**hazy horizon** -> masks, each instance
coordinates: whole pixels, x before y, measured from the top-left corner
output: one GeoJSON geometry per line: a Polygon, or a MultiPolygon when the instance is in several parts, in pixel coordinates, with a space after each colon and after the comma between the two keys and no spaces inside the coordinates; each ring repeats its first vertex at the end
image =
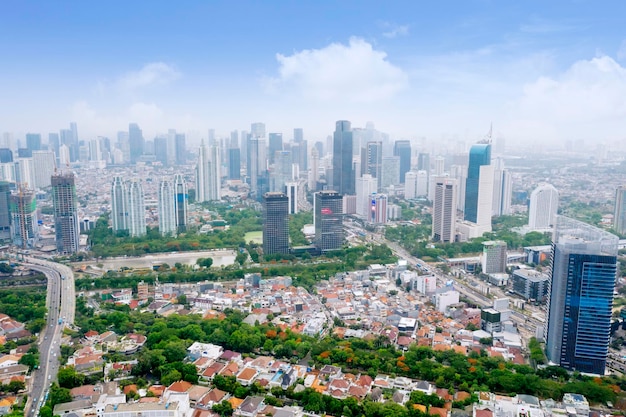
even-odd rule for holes
{"type": "Polygon", "coordinates": [[[170,128],[204,137],[211,128],[221,137],[233,130],[249,130],[250,122],[265,122],[268,132],[281,132],[289,140],[294,127],[303,127],[307,141],[324,140],[334,129],[335,120],[350,120],[354,126],[364,127],[369,120],[393,138],[436,140],[445,137],[471,142],[484,136],[493,122],[494,137],[503,136],[510,145],[520,141],[558,144],[567,139],[609,144],[624,139],[626,126],[626,40],[621,20],[626,4],[612,2],[610,8],[582,1],[533,2],[502,4],[485,1],[451,1],[434,4],[399,2],[390,7],[377,2],[187,2],[183,6],[170,4],[96,3],[67,2],[62,4],[35,1],[5,5],[0,25],[3,75],[0,79],[0,132],[41,133],[45,142],[47,134],[77,123],[81,140],[103,135],[114,139],[117,131],[126,130],[130,121],[139,124],[148,140],[170,128]]]}

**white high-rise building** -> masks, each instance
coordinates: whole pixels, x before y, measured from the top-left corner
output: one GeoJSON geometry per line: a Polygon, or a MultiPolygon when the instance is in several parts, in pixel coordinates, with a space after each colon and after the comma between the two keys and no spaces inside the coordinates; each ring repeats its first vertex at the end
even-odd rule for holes
{"type": "Polygon", "coordinates": [[[70,151],[69,147],[65,144],[61,144],[59,148],[59,160],[61,167],[65,167],[70,165],[70,151]]]}
{"type": "Polygon", "coordinates": [[[22,185],[25,189],[29,189],[34,190],[36,186],[35,181],[35,174],[33,162],[32,158],[17,158],[15,161],[15,166],[16,182],[22,185]]]}
{"type": "Polygon", "coordinates": [[[529,209],[529,229],[534,230],[545,230],[553,227],[558,210],[559,198],[558,192],[555,187],[550,184],[545,183],[540,185],[531,193],[529,209]]]}
{"type": "Polygon", "coordinates": [[[314,146],[311,150],[311,165],[310,169],[308,186],[310,191],[316,191],[317,183],[319,179],[319,154],[317,148],[314,146]]]}
{"type": "Polygon", "coordinates": [[[370,214],[370,195],[377,192],[377,179],[369,174],[365,174],[360,178],[356,178],[356,214],[367,219],[370,214]]]}
{"type": "Polygon", "coordinates": [[[457,180],[457,211],[464,211],[465,195],[466,184],[468,167],[465,165],[455,165],[451,167],[451,176],[457,180]]]}
{"type": "Polygon", "coordinates": [[[137,180],[132,180],[127,184],[126,191],[126,195],[128,215],[128,221],[127,226],[129,231],[129,235],[132,237],[144,236],[146,233],[146,218],[144,194],[142,184],[137,180]]]}
{"type": "Polygon", "coordinates": [[[296,214],[298,211],[298,195],[299,191],[298,182],[292,181],[285,182],[284,191],[285,194],[288,198],[289,214],[296,214]]]}
{"type": "Polygon", "coordinates": [[[404,193],[405,199],[409,200],[417,198],[417,179],[418,173],[415,171],[408,171],[405,175],[405,184],[404,193]]]}
{"type": "Polygon", "coordinates": [[[433,213],[432,218],[432,239],[436,242],[455,242],[455,237],[456,213],[457,180],[443,177],[438,177],[434,187],[433,213]]]}
{"type": "Polygon", "coordinates": [[[128,213],[126,195],[126,185],[121,176],[114,176],[111,188],[111,218],[114,233],[121,231],[128,230],[128,213]]]}
{"type": "Polygon", "coordinates": [[[214,201],[221,199],[220,190],[221,183],[220,172],[219,149],[216,145],[207,147],[203,141],[199,149],[198,162],[196,168],[196,199],[199,202],[214,201]]]}
{"type": "Polygon", "coordinates": [[[387,157],[382,157],[382,171],[381,175],[380,186],[381,190],[393,185],[396,185],[400,183],[400,158],[396,156],[391,156],[387,157]]]}
{"type": "Polygon", "coordinates": [[[51,176],[54,174],[56,165],[54,153],[53,151],[33,151],[32,154],[33,164],[36,169],[34,169],[34,186],[40,188],[51,187],[51,176]]]}
{"type": "Polygon", "coordinates": [[[484,229],[482,233],[491,231],[491,224],[493,200],[494,169],[493,165],[484,165],[480,167],[480,173],[478,191],[477,220],[476,224],[484,229]]]}
{"type": "Polygon", "coordinates": [[[504,163],[502,158],[497,158],[494,162],[494,188],[493,195],[492,216],[499,216],[511,214],[512,184],[512,178],[510,172],[504,168],[504,163]]]}
{"type": "Polygon", "coordinates": [[[176,223],[175,200],[175,192],[173,183],[167,179],[162,179],[159,184],[158,203],[159,232],[162,236],[171,235],[175,235],[177,230],[176,223]]]}

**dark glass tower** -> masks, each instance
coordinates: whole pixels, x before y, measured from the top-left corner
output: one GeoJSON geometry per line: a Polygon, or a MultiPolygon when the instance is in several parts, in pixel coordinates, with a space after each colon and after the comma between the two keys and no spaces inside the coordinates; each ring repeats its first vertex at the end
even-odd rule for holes
{"type": "Polygon", "coordinates": [[[275,152],[283,150],[283,142],[282,133],[269,133],[269,161],[272,165],[275,161],[275,152]]]}
{"type": "Polygon", "coordinates": [[[341,249],[343,242],[343,228],[342,224],[343,208],[343,198],[337,191],[322,191],[315,193],[314,202],[315,243],[318,249],[322,252],[341,249]]]}
{"type": "Polygon", "coordinates": [[[380,189],[382,170],[382,142],[378,141],[368,141],[366,147],[361,149],[361,175],[368,174],[377,179],[378,186],[380,189]]]}
{"type": "Polygon", "coordinates": [[[410,170],[411,166],[411,146],[410,141],[406,140],[399,140],[394,142],[394,156],[398,156],[400,159],[400,183],[403,184],[405,183],[405,174],[410,170]]]}
{"type": "Polygon", "coordinates": [[[491,159],[491,143],[477,143],[471,147],[469,155],[468,175],[466,180],[465,205],[464,219],[477,224],[480,174],[480,167],[486,165],[490,165],[491,159]]]}
{"type": "Polygon", "coordinates": [[[283,192],[269,192],[264,194],[263,201],[263,250],[265,255],[278,253],[285,254],[289,253],[289,230],[288,226],[289,212],[289,205],[288,198],[283,192]]]}
{"type": "Polygon", "coordinates": [[[228,179],[239,180],[241,176],[241,171],[240,148],[232,148],[228,150],[228,162],[229,160],[228,169],[228,179]]]}
{"type": "Polygon", "coordinates": [[[333,181],[332,185],[334,190],[343,195],[355,195],[355,175],[353,167],[353,133],[351,129],[351,125],[349,121],[337,121],[333,141],[333,181]]]}
{"type": "Polygon", "coordinates": [[[545,331],[546,353],[549,360],[567,369],[600,375],[604,374],[610,339],[613,296],[617,271],[617,252],[618,238],[612,234],[578,221],[561,216],[557,216],[553,242],[551,265],[551,277],[549,291],[547,325],[545,331]]]}
{"type": "Polygon", "coordinates": [[[27,133],[26,136],[26,146],[32,153],[32,151],[41,150],[42,141],[41,140],[41,135],[39,134],[31,133],[27,133]]]}
{"type": "Polygon", "coordinates": [[[144,140],[143,136],[142,131],[136,123],[130,123],[129,126],[129,139],[130,157],[131,163],[135,163],[144,152],[144,140]]]}
{"type": "Polygon", "coordinates": [[[180,174],[176,174],[174,178],[175,208],[176,227],[178,233],[182,233],[186,231],[188,220],[188,192],[186,183],[184,177],[180,174]]]}
{"type": "Polygon", "coordinates": [[[66,174],[58,174],[52,175],[51,180],[55,225],[56,244],[58,253],[74,253],[78,251],[79,247],[79,232],[80,234],[77,206],[77,201],[75,185],[75,178],[71,172],[66,174]]]}

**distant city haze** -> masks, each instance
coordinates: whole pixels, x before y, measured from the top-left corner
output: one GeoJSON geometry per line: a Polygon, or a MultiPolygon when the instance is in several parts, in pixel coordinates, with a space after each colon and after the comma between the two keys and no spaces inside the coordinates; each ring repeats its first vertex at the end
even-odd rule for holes
{"type": "Polygon", "coordinates": [[[172,3],[145,5],[109,2],[98,5],[79,2],[63,8],[53,2],[37,1],[5,5],[0,30],[0,48],[3,60],[0,82],[0,130],[24,141],[27,133],[57,133],[71,122],[77,122],[81,141],[103,136],[112,138],[135,122],[148,140],[174,129],[187,135],[187,145],[196,147],[212,128],[220,138],[235,130],[247,129],[253,121],[264,121],[269,132],[291,132],[294,127],[302,127],[310,141],[325,140],[337,120],[348,120],[357,128],[371,121],[394,139],[422,140],[434,144],[443,139],[471,144],[482,138],[493,121],[493,138],[504,137],[510,145],[521,144],[538,149],[564,146],[565,140],[620,147],[626,131],[626,43],[623,29],[624,2],[611,2],[610,11],[591,2],[499,4],[478,1],[454,2],[454,6],[403,1],[390,6],[380,3],[320,2],[289,5],[248,1],[229,3],[191,1],[183,6],[172,3]]]}

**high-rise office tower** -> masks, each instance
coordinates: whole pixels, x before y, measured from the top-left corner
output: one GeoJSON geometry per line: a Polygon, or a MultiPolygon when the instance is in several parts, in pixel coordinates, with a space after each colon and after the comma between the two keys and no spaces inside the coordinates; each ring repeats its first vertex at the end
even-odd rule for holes
{"type": "Polygon", "coordinates": [[[164,136],[159,136],[154,139],[154,152],[156,161],[162,162],[163,166],[168,164],[168,137],[164,136]]]}
{"type": "Polygon", "coordinates": [[[512,186],[512,178],[510,173],[504,166],[504,162],[502,158],[496,158],[494,165],[494,187],[493,196],[492,215],[495,216],[509,215],[511,212],[512,186]]]}
{"type": "Polygon", "coordinates": [[[71,159],[71,155],[70,148],[66,145],[64,144],[59,147],[59,162],[61,167],[67,167],[70,165],[71,159]]]}
{"type": "Polygon", "coordinates": [[[111,212],[112,228],[114,233],[128,230],[128,215],[126,185],[121,176],[114,176],[111,188],[111,212]]]}
{"type": "Polygon", "coordinates": [[[304,140],[299,142],[292,142],[289,144],[292,155],[293,163],[297,165],[300,171],[306,171],[308,168],[308,154],[307,156],[308,146],[307,141],[304,140]]]}
{"type": "Polygon", "coordinates": [[[176,218],[175,201],[176,199],[174,185],[169,179],[162,179],[159,184],[158,199],[158,209],[159,231],[162,236],[171,236],[176,234],[177,227],[176,226],[176,218]]]}
{"type": "Polygon", "coordinates": [[[33,156],[32,158],[34,167],[34,186],[40,188],[50,187],[51,183],[51,177],[55,170],[56,165],[54,153],[51,151],[33,151],[33,156]]]}
{"type": "Polygon", "coordinates": [[[550,184],[545,183],[540,185],[531,193],[529,209],[529,228],[532,230],[550,229],[554,224],[558,210],[559,198],[559,194],[555,187],[550,184]]]}
{"type": "Polygon", "coordinates": [[[386,189],[391,186],[399,184],[400,178],[400,158],[396,156],[388,156],[382,158],[381,179],[379,183],[379,189],[386,189]]]}
{"type": "Polygon", "coordinates": [[[387,223],[388,218],[387,213],[388,200],[387,195],[383,194],[371,194],[370,197],[369,222],[377,224],[383,224],[387,223]]]}
{"type": "Polygon", "coordinates": [[[368,174],[377,179],[379,188],[380,186],[382,171],[382,142],[378,141],[367,142],[366,147],[361,148],[361,175],[368,174]]]}
{"type": "Polygon", "coordinates": [[[228,150],[228,158],[229,162],[228,171],[228,178],[232,180],[239,180],[241,177],[241,169],[240,148],[232,148],[228,150]]]}
{"type": "Polygon", "coordinates": [[[304,140],[303,129],[301,128],[294,128],[293,137],[294,142],[299,143],[303,141],[304,140]]]}
{"type": "Polygon", "coordinates": [[[342,223],[343,211],[343,199],[341,194],[335,191],[326,190],[315,193],[314,198],[314,214],[315,236],[315,246],[323,253],[329,251],[340,249],[343,243],[343,228],[342,223]]]}
{"type": "Polygon", "coordinates": [[[419,153],[418,156],[418,164],[417,169],[419,170],[423,170],[429,173],[430,173],[430,155],[427,153],[419,153]]]}
{"type": "Polygon", "coordinates": [[[333,139],[333,175],[332,188],[340,194],[355,195],[355,175],[352,162],[353,137],[350,121],[337,121],[333,139]]]}
{"type": "Polygon", "coordinates": [[[6,181],[0,181],[0,240],[5,240],[10,239],[11,235],[11,224],[10,201],[10,183],[6,181]]]}
{"type": "Polygon", "coordinates": [[[167,165],[175,165],[177,161],[176,142],[176,138],[177,134],[175,129],[168,129],[167,138],[167,148],[166,153],[167,157],[166,160],[167,165]]]}
{"type": "Polygon", "coordinates": [[[275,162],[272,170],[270,174],[270,191],[275,192],[279,192],[283,191],[286,182],[293,180],[293,171],[292,160],[290,151],[277,151],[275,157],[275,162]]]}
{"type": "Polygon", "coordinates": [[[591,374],[604,375],[611,331],[611,319],[615,284],[617,273],[618,238],[610,233],[573,219],[557,215],[554,229],[551,262],[551,274],[548,303],[547,322],[544,332],[546,343],[546,355],[550,361],[567,369],[591,374]]]}
{"type": "Polygon", "coordinates": [[[136,163],[139,158],[143,155],[144,151],[144,139],[142,131],[136,123],[130,123],[129,126],[128,139],[129,137],[129,143],[130,163],[136,163]]]}
{"type": "Polygon", "coordinates": [[[263,195],[263,254],[270,255],[276,253],[289,253],[289,199],[284,193],[276,192],[268,192],[263,195]]]}
{"type": "Polygon", "coordinates": [[[317,187],[317,183],[319,179],[319,154],[317,148],[313,147],[311,150],[311,165],[310,169],[308,185],[309,191],[316,191],[317,187]]]}
{"type": "Polygon", "coordinates": [[[73,173],[61,173],[52,175],[51,180],[55,227],[56,246],[59,253],[76,253],[79,249],[79,238],[80,232],[78,214],[78,208],[75,183],[75,178],[73,173]]]}
{"type": "Polygon", "coordinates": [[[464,211],[465,198],[465,194],[467,174],[467,166],[463,165],[453,165],[451,168],[451,177],[457,179],[457,211],[464,211]]]}
{"type": "Polygon", "coordinates": [[[48,136],[48,149],[54,152],[57,159],[58,159],[60,142],[60,138],[58,133],[49,133],[48,136]]]}
{"type": "Polygon", "coordinates": [[[487,241],[483,243],[483,253],[481,259],[482,273],[486,274],[499,273],[506,273],[507,257],[507,244],[503,241],[487,241]]]}
{"type": "Polygon", "coordinates": [[[615,205],[614,214],[614,227],[616,232],[622,235],[626,234],[626,186],[621,186],[616,189],[615,205]]]}
{"type": "Polygon", "coordinates": [[[394,142],[394,156],[400,157],[400,183],[403,184],[405,183],[405,176],[407,172],[411,170],[411,144],[409,140],[399,140],[394,142]]]}
{"type": "Polygon", "coordinates": [[[42,148],[41,134],[35,133],[27,133],[26,136],[26,148],[30,150],[31,152],[41,150],[42,148]]]}
{"type": "Polygon", "coordinates": [[[482,142],[472,146],[470,150],[468,172],[466,183],[465,198],[465,206],[464,219],[483,227],[485,231],[491,231],[491,219],[493,200],[493,183],[494,179],[493,168],[491,165],[491,144],[482,142]]]}
{"type": "Polygon", "coordinates": [[[283,150],[283,142],[282,133],[269,133],[269,163],[272,164],[275,162],[275,156],[276,152],[283,150]]]}
{"type": "Polygon", "coordinates": [[[182,165],[187,162],[187,157],[186,138],[184,134],[177,133],[175,137],[176,159],[176,164],[182,165]]]}
{"type": "Polygon", "coordinates": [[[377,183],[377,179],[368,174],[365,174],[361,177],[356,179],[356,214],[366,219],[371,215],[370,210],[371,205],[370,199],[371,195],[376,193],[378,189],[377,183]]]}
{"type": "Polygon", "coordinates": [[[37,243],[39,236],[39,228],[37,214],[35,193],[31,190],[18,188],[17,192],[10,196],[11,230],[11,236],[14,244],[21,247],[32,247],[37,243]]]}
{"type": "Polygon", "coordinates": [[[266,134],[266,129],[265,124],[261,122],[256,122],[258,123],[252,123],[251,126],[251,130],[250,135],[254,138],[265,138],[266,134]]]}
{"type": "Polygon", "coordinates": [[[198,162],[196,168],[196,200],[199,202],[213,201],[220,200],[221,196],[221,182],[220,173],[219,150],[216,145],[207,147],[203,141],[199,149],[198,162]]]}
{"type": "Polygon", "coordinates": [[[6,148],[0,148],[0,163],[12,163],[13,161],[13,153],[10,149],[6,148]]]}
{"type": "Polygon", "coordinates": [[[144,236],[146,233],[146,219],[144,194],[142,184],[136,180],[131,180],[126,187],[126,195],[128,215],[127,217],[128,221],[127,224],[130,236],[133,237],[144,236]]]}
{"type": "Polygon", "coordinates": [[[263,201],[263,251],[265,255],[278,253],[285,254],[289,253],[289,199],[283,192],[269,192],[264,194],[263,201]]]}
{"type": "Polygon", "coordinates": [[[449,178],[439,178],[434,185],[435,189],[433,202],[432,227],[432,240],[436,242],[455,242],[455,232],[456,216],[457,180],[449,178]]]}
{"type": "Polygon", "coordinates": [[[176,174],[174,177],[175,208],[175,221],[177,232],[181,233],[186,231],[188,222],[188,193],[186,181],[181,174],[176,174]]]}
{"type": "Polygon", "coordinates": [[[289,181],[285,183],[284,190],[288,198],[289,202],[289,214],[294,214],[298,213],[298,193],[299,191],[298,182],[293,181],[289,181]]]}
{"type": "Polygon", "coordinates": [[[230,134],[229,148],[239,148],[239,133],[237,130],[233,130],[230,134]]]}
{"type": "Polygon", "coordinates": [[[437,176],[443,176],[445,171],[445,158],[441,156],[437,156],[434,161],[434,175],[437,176]]]}
{"type": "Polygon", "coordinates": [[[35,189],[35,173],[34,166],[32,158],[17,158],[15,161],[15,172],[16,182],[20,184],[23,188],[28,189],[35,189]]]}

